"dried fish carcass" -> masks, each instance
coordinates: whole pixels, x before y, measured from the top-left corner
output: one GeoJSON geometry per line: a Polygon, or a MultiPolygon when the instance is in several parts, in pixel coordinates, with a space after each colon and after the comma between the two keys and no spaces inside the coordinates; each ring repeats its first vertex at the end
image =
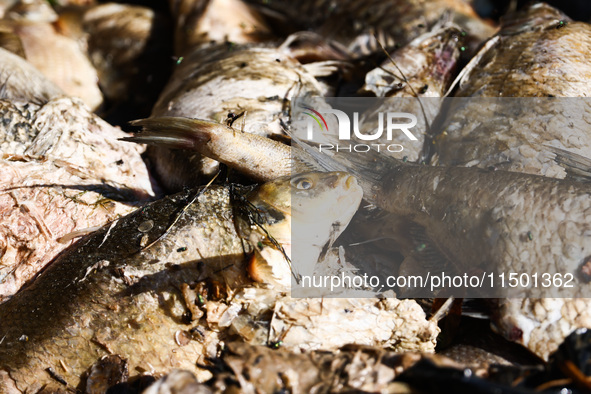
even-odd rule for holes
{"type": "Polygon", "coordinates": [[[591,25],[581,22],[574,22],[557,10],[540,2],[505,19],[501,31],[487,43],[462,72],[456,94],[466,99],[450,99],[443,126],[433,145],[435,155],[432,160],[433,164],[487,167],[564,178],[570,169],[566,164],[570,153],[591,158],[588,124],[589,100],[575,97],[588,97],[591,92],[588,83],[591,78],[591,70],[585,60],[591,51],[591,25]],[[552,100],[546,97],[572,97],[552,100]],[[519,99],[519,97],[534,97],[539,99],[519,99]],[[500,99],[487,99],[487,97],[504,98],[500,99]]]}

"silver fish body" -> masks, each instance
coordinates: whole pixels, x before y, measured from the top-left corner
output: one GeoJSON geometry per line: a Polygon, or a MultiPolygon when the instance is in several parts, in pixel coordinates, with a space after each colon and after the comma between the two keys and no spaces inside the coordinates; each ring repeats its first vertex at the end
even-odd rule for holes
{"type": "MultiPolygon", "coordinates": [[[[435,140],[432,163],[498,169],[562,178],[582,175],[588,178],[587,167],[591,154],[588,127],[590,70],[587,61],[591,48],[589,37],[591,25],[581,22],[574,22],[557,10],[539,2],[505,18],[498,34],[487,42],[462,73],[456,94],[467,98],[451,100],[442,132],[435,140]]],[[[580,190],[582,184],[573,183],[575,188],[558,192],[553,198],[554,191],[532,190],[531,198],[524,199],[523,223],[545,229],[548,235],[539,241],[538,249],[544,252],[533,259],[531,264],[521,263],[519,270],[529,275],[546,272],[548,264],[568,265],[571,273],[577,275],[588,259],[587,201],[590,197],[581,192],[574,200],[571,191],[580,190]],[[549,216],[534,216],[529,208],[538,200],[547,206],[549,216]],[[541,269],[532,265],[534,261],[541,264],[541,269]]],[[[590,327],[589,302],[585,293],[570,294],[568,298],[546,298],[557,294],[548,292],[535,298],[499,298],[493,319],[498,330],[509,339],[522,344],[541,357],[546,358],[575,328],[590,327]]],[[[533,256],[523,244],[518,255],[528,258],[533,256]]],[[[527,239],[534,236],[534,232],[527,232],[527,239]]],[[[580,284],[582,290],[587,284],[580,284]]]]}
{"type": "MultiPolygon", "coordinates": [[[[392,221],[382,227],[382,236],[395,238],[399,244],[399,249],[409,260],[413,273],[426,273],[435,262],[451,272],[500,274],[514,272],[531,276],[558,273],[565,278],[571,278],[573,287],[552,286],[532,288],[518,287],[519,292],[510,295],[529,298],[509,298],[501,301],[496,321],[500,331],[510,339],[521,343],[545,359],[558,346],[568,333],[578,327],[587,327],[591,322],[587,299],[589,287],[581,273],[591,254],[591,234],[588,217],[591,213],[591,189],[588,183],[499,170],[459,167],[431,167],[394,162],[382,157],[369,160],[361,154],[347,158],[342,156],[322,157],[316,152],[319,161],[326,169],[348,169],[354,173],[364,188],[364,198],[379,208],[391,214],[392,221]]],[[[493,293],[497,299],[504,293],[493,293]]],[[[315,148],[308,150],[314,155],[315,148]]]]}

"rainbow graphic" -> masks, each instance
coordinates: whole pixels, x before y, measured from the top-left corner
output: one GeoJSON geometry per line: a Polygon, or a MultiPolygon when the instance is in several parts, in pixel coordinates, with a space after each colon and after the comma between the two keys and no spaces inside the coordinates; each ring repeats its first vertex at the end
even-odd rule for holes
{"type": "Polygon", "coordinates": [[[305,109],[314,113],[314,114],[307,112],[303,113],[313,118],[318,124],[322,132],[326,129],[326,131],[328,131],[328,127],[326,122],[323,116],[317,111],[316,111],[310,107],[305,106],[301,106],[305,109]],[[322,122],[324,125],[324,127],[323,127],[322,122]],[[322,120],[321,124],[320,120],[322,120]]]}

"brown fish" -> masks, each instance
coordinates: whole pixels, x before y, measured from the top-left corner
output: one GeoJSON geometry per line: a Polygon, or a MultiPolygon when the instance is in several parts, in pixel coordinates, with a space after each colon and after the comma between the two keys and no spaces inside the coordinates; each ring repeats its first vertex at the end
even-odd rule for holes
{"type": "MultiPolygon", "coordinates": [[[[184,57],[182,61],[176,68],[169,82],[162,93],[152,112],[153,117],[166,116],[189,117],[230,124],[238,131],[265,136],[269,136],[283,133],[282,123],[286,122],[290,99],[299,95],[321,95],[322,88],[310,71],[287,53],[280,49],[255,46],[242,47],[229,44],[220,44],[209,48],[199,49],[184,57]]],[[[217,162],[207,159],[202,159],[200,155],[173,150],[166,148],[155,147],[148,150],[148,155],[157,174],[167,188],[174,190],[188,184],[195,184],[216,173],[218,166],[217,162]]],[[[162,135],[166,137],[166,131],[162,130],[162,135]]]]}

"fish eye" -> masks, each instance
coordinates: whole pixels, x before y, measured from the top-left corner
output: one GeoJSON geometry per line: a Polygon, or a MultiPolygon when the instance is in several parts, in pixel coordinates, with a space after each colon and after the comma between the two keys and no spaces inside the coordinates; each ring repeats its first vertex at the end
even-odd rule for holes
{"type": "Polygon", "coordinates": [[[310,180],[306,178],[296,178],[291,182],[294,187],[301,190],[307,190],[313,187],[313,182],[310,180]]]}

